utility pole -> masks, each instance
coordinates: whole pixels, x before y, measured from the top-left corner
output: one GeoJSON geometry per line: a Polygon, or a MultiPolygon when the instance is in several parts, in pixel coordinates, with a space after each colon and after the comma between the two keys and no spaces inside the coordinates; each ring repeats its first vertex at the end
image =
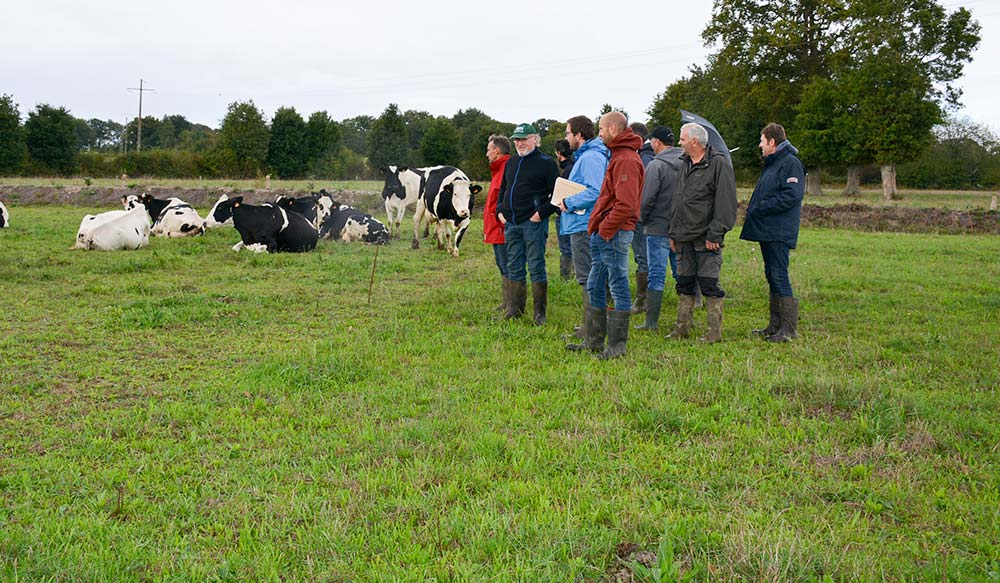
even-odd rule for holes
{"type": "Polygon", "coordinates": [[[137,125],[137,152],[141,151],[142,121],[142,95],[144,91],[150,91],[155,92],[154,89],[143,88],[143,80],[140,78],[140,83],[138,88],[129,88],[129,91],[139,91],[139,109],[137,125]]]}

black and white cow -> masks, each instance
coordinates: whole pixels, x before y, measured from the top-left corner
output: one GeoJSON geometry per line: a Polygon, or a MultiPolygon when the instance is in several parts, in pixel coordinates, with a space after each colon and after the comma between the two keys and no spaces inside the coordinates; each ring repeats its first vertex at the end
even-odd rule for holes
{"type": "MultiPolygon", "coordinates": [[[[389,166],[385,168],[381,168],[385,181],[382,194],[387,215],[387,219],[393,238],[400,238],[401,222],[408,207],[417,202],[422,193],[424,182],[424,175],[421,169],[412,169],[405,166],[389,166]]],[[[419,221],[423,217],[415,216],[415,221],[419,221]]]]}
{"type": "Polygon", "coordinates": [[[428,219],[436,221],[435,232],[439,248],[444,248],[455,257],[459,257],[459,245],[471,221],[471,211],[474,204],[474,195],[481,192],[482,188],[472,183],[463,171],[451,166],[440,166],[424,169],[424,192],[417,202],[412,249],[420,247],[417,237],[419,224],[416,217],[426,214],[428,219]]]}
{"type": "Polygon", "coordinates": [[[389,242],[390,233],[385,225],[370,215],[344,204],[337,202],[329,194],[325,194],[318,199],[320,223],[319,237],[349,242],[360,241],[372,244],[385,244],[389,242]]]}
{"type": "Polygon", "coordinates": [[[0,228],[4,228],[9,227],[9,214],[7,209],[0,200],[0,228]]]}
{"type": "Polygon", "coordinates": [[[119,210],[102,213],[98,215],[85,215],[78,230],[75,247],[82,249],[113,250],[128,249],[137,249],[148,245],[150,229],[147,211],[143,205],[137,203],[131,211],[119,210]]]}
{"type": "Polygon", "coordinates": [[[303,216],[312,223],[315,227],[319,228],[319,222],[317,216],[317,201],[321,195],[317,194],[313,194],[297,198],[281,195],[277,196],[275,200],[276,205],[285,209],[296,212],[303,216]]]}
{"type": "Polygon", "coordinates": [[[141,195],[129,195],[121,200],[126,210],[130,210],[141,204],[147,209],[152,225],[151,233],[155,236],[161,236],[173,238],[199,235],[205,232],[205,222],[193,207],[178,198],[162,199],[156,199],[145,193],[141,195]]]}
{"type": "Polygon", "coordinates": [[[229,196],[223,193],[207,214],[205,220],[205,225],[206,229],[215,228],[225,226],[232,226],[232,206],[223,204],[229,200],[229,196]]]}
{"type": "Polygon", "coordinates": [[[318,233],[314,225],[297,212],[289,211],[270,203],[258,206],[243,203],[243,197],[237,197],[216,203],[216,211],[224,214],[228,212],[232,218],[234,226],[241,236],[241,242],[234,245],[233,249],[239,251],[245,247],[257,252],[304,252],[313,250],[318,240],[318,233]]]}

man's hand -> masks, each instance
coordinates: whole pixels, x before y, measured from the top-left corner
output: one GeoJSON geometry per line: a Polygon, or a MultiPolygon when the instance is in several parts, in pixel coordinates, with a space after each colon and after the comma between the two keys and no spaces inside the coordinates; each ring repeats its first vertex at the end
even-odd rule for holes
{"type": "Polygon", "coordinates": [[[715,251],[720,249],[721,248],[721,244],[712,242],[713,241],[706,240],[705,245],[706,250],[711,251],[715,251]]]}
{"type": "Polygon", "coordinates": [[[674,241],[671,237],[671,239],[669,239],[669,247],[671,251],[676,253],[676,250],[674,241]]]}
{"type": "Polygon", "coordinates": [[[542,219],[537,211],[528,219],[532,222],[537,223],[538,223],[542,221],[542,219]]]}
{"type": "Polygon", "coordinates": [[[562,212],[568,212],[568,210],[565,204],[565,199],[564,199],[560,201],[558,206],[562,212]]]}
{"type": "Polygon", "coordinates": [[[498,218],[501,224],[501,225],[505,225],[507,221],[506,220],[503,214],[498,214],[498,218]]]}

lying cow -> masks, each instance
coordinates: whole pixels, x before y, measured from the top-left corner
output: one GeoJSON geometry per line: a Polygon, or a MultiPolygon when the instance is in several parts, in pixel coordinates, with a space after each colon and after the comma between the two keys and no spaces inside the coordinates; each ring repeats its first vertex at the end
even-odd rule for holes
{"type": "MultiPolygon", "coordinates": [[[[280,195],[274,200],[276,205],[285,209],[293,211],[303,216],[312,223],[315,227],[319,228],[319,222],[317,216],[317,202],[321,195],[309,195],[297,198],[280,195]]],[[[325,193],[325,191],[320,192],[325,193]]]]}
{"type": "Polygon", "coordinates": [[[148,245],[150,229],[147,211],[143,205],[139,204],[129,211],[119,210],[106,212],[98,215],[85,215],[78,230],[75,247],[82,249],[112,250],[127,249],[138,249],[148,245]]]}
{"type": "Polygon", "coordinates": [[[4,228],[9,227],[9,214],[7,209],[1,201],[0,204],[0,228],[4,228]]]}
{"type": "Polygon", "coordinates": [[[436,221],[435,232],[439,248],[444,248],[455,257],[459,257],[459,245],[471,221],[471,212],[474,202],[474,196],[483,189],[478,185],[472,184],[464,172],[450,165],[424,169],[425,184],[423,194],[417,202],[412,249],[420,247],[417,237],[419,224],[417,217],[426,214],[428,219],[436,221]]]}
{"type": "Polygon", "coordinates": [[[233,226],[232,211],[232,205],[222,204],[229,200],[229,196],[223,193],[206,216],[205,221],[205,225],[206,229],[215,228],[225,226],[233,226]]]}
{"type": "MultiPolygon", "coordinates": [[[[401,222],[407,208],[418,201],[422,192],[424,181],[424,175],[421,169],[411,169],[405,166],[389,166],[381,169],[384,175],[385,182],[382,193],[386,210],[388,223],[392,237],[399,239],[401,222]]],[[[422,217],[415,215],[415,221],[419,221],[422,217]]]]}
{"type": "Polygon", "coordinates": [[[245,247],[257,252],[305,252],[315,248],[318,238],[318,233],[314,225],[297,212],[289,211],[270,203],[258,206],[243,203],[243,197],[228,198],[217,202],[215,210],[223,216],[227,214],[232,217],[233,225],[241,236],[241,241],[232,248],[237,251],[245,247]]]}
{"type": "Polygon", "coordinates": [[[140,204],[146,208],[153,226],[151,232],[155,236],[161,236],[174,238],[204,234],[205,230],[205,222],[193,207],[178,198],[162,199],[156,199],[147,193],[140,196],[130,195],[121,199],[127,211],[140,204]]]}
{"type": "Polygon", "coordinates": [[[320,237],[348,242],[360,241],[373,244],[387,244],[390,238],[390,233],[385,225],[370,215],[336,201],[329,195],[319,197],[318,203],[321,220],[319,232],[320,237]]]}

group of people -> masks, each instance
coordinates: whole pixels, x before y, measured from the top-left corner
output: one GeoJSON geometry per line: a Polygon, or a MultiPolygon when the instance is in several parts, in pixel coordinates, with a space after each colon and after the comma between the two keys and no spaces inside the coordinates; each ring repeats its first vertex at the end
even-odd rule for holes
{"type": "MultiPolygon", "coordinates": [[[[583,317],[568,350],[593,352],[601,360],[625,355],[631,315],[645,313],[645,321],[635,329],[658,330],[668,264],[678,293],[677,318],[667,339],[687,339],[692,325],[694,307],[703,299],[707,314],[707,330],[701,340],[710,343],[721,341],[724,291],[719,284],[725,235],[736,224],[737,208],[735,176],[728,155],[710,146],[706,128],[694,122],[681,127],[678,148],[671,129],[661,125],[650,131],[641,123],[629,124],[623,113],[614,111],[601,116],[597,129],[586,115],[567,119],[565,139],[556,143],[555,159],[539,149],[540,134],[532,124],[519,124],[510,137],[491,135],[486,150],[492,176],[484,213],[484,241],[492,245],[502,284],[502,304],[497,308],[503,320],[523,316],[527,301],[527,276],[530,272],[535,325],[546,323],[548,285],[545,258],[549,216],[556,214],[560,253],[560,272],[581,285],[583,317]],[[559,176],[577,184],[583,190],[552,204],[552,193],[559,176]],[[637,260],[636,300],[633,304],[629,284],[629,249],[637,260]]],[[[740,239],[759,242],[770,293],[770,320],[766,327],[752,332],[772,342],[783,342],[797,337],[798,307],[788,276],[790,250],[796,246],[805,179],[804,170],[781,125],[770,123],[762,130],[760,146],[765,164],[748,206],[740,239]]]]}

